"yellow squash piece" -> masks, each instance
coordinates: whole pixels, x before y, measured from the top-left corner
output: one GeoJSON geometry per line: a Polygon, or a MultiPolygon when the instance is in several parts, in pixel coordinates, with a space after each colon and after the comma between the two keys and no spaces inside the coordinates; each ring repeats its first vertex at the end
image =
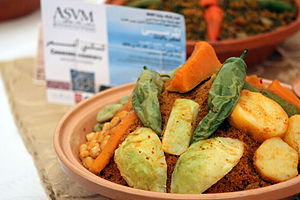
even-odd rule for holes
{"type": "Polygon", "coordinates": [[[191,100],[185,99],[177,99],[175,101],[169,118],[167,124],[163,137],[162,142],[162,147],[165,152],[171,154],[177,155],[181,155],[189,146],[191,138],[193,131],[193,122],[195,121],[198,114],[199,104],[191,100]]]}
{"type": "Polygon", "coordinates": [[[171,189],[171,193],[193,193],[197,194],[202,193],[218,181],[228,173],[239,161],[243,154],[244,150],[244,143],[236,139],[227,138],[223,137],[217,137],[211,139],[201,140],[191,145],[186,152],[181,155],[177,162],[172,176],[171,189]]]}
{"type": "Polygon", "coordinates": [[[161,147],[161,142],[156,133],[152,129],[148,128],[139,128],[130,133],[125,140],[119,147],[115,152],[115,156],[114,159],[121,174],[128,184],[130,186],[135,188],[140,189],[158,192],[166,192],[167,170],[167,166],[165,158],[164,153],[161,147]]]}

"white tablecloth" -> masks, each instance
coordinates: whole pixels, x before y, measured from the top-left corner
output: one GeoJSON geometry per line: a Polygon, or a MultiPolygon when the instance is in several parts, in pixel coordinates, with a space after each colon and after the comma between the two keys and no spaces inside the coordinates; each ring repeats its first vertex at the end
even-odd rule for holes
{"type": "MultiPolygon", "coordinates": [[[[2,80],[0,78],[0,125],[1,129],[0,133],[0,156],[1,160],[0,169],[0,200],[41,200],[48,199],[43,189],[31,156],[27,151],[18,132],[9,105],[2,80]]],[[[0,61],[12,60],[20,57],[35,56],[36,51],[37,33],[38,24],[40,23],[40,12],[38,11],[34,13],[19,19],[3,22],[0,23],[0,61]]]]}

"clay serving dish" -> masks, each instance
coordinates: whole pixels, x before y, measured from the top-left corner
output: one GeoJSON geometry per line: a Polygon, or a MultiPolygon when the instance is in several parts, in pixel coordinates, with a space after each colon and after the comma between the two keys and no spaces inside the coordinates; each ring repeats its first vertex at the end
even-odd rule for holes
{"type": "MultiPolygon", "coordinates": [[[[252,66],[261,62],[273,53],[276,47],[282,42],[286,39],[300,30],[300,0],[295,0],[298,7],[298,14],[297,19],[293,22],[286,26],[281,27],[273,31],[266,33],[256,35],[241,39],[231,39],[213,42],[209,42],[214,48],[221,62],[225,61],[228,58],[234,56],[240,56],[240,52],[242,52],[246,48],[250,50],[245,60],[248,66],[252,66]]],[[[187,56],[191,55],[195,45],[196,41],[186,41],[186,48],[187,56]]],[[[107,0],[106,3],[108,4],[123,5],[128,0],[107,0]]]]}
{"type": "Polygon", "coordinates": [[[100,93],[80,103],[76,106],[63,117],[56,130],[54,136],[54,146],[61,165],[66,174],[67,174],[77,182],[84,186],[88,189],[96,192],[106,197],[113,199],[140,199],[144,200],[163,199],[173,199],[178,200],[195,199],[210,200],[214,199],[218,200],[222,199],[233,200],[281,199],[290,197],[300,192],[300,175],[287,181],[261,188],[236,192],[208,194],[176,194],[152,192],[131,188],[114,183],[101,178],[90,172],[81,165],[79,158],[79,147],[85,140],[85,135],[90,132],[96,121],[96,115],[99,110],[108,104],[117,102],[122,97],[130,94],[135,84],[131,83],[117,87],[116,87],[100,93]]]}

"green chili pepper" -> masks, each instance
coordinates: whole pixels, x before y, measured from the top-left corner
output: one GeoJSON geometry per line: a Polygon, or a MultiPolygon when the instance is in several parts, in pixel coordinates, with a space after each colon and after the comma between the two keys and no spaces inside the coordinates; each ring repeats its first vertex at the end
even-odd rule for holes
{"type": "Polygon", "coordinates": [[[246,69],[247,67],[243,59],[248,51],[246,49],[240,57],[233,57],[226,60],[222,67],[219,71],[213,83],[209,92],[208,102],[209,112],[200,122],[198,126],[194,132],[192,143],[196,142],[200,140],[208,138],[231,113],[238,100],[245,81],[246,73],[246,69]]]}
{"type": "Polygon", "coordinates": [[[259,92],[265,96],[273,100],[279,104],[285,111],[289,117],[290,117],[296,114],[300,114],[300,110],[294,105],[290,103],[273,93],[267,90],[260,90],[255,87],[251,84],[247,82],[245,82],[244,86],[243,90],[244,89],[254,92],[259,92]]]}
{"type": "Polygon", "coordinates": [[[145,69],[141,74],[134,89],[132,96],[132,103],[134,110],[144,125],[144,126],[148,127],[152,129],[160,136],[161,130],[162,122],[160,110],[159,97],[163,87],[163,81],[160,76],[160,74],[154,71],[143,68],[145,69]]]}
{"type": "Polygon", "coordinates": [[[101,110],[99,111],[96,118],[98,122],[105,122],[111,120],[113,117],[123,106],[122,104],[110,104],[106,106],[101,110]]]}
{"type": "Polygon", "coordinates": [[[274,12],[281,13],[287,11],[293,11],[294,9],[293,5],[290,4],[290,3],[280,0],[257,0],[261,8],[269,10],[274,12]]]}
{"type": "Polygon", "coordinates": [[[160,6],[162,2],[160,1],[162,0],[135,0],[137,1],[133,1],[126,4],[126,6],[140,8],[146,8],[152,5],[159,6],[160,6]]]}
{"type": "Polygon", "coordinates": [[[123,97],[118,101],[122,104],[123,105],[129,100],[129,96],[125,96],[123,97]]]}

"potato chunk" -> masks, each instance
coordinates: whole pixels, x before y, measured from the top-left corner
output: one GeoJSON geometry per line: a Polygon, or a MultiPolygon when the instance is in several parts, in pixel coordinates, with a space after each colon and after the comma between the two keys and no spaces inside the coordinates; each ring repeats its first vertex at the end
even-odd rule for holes
{"type": "Polygon", "coordinates": [[[265,140],[261,145],[256,151],[254,157],[254,164],[258,171],[264,179],[270,181],[275,182],[279,182],[287,180],[294,177],[298,175],[297,164],[298,166],[298,156],[297,152],[280,138],[279,137],[276,137],[265,140]]]}
{"type": "Polygon", "coordinates": [[[272,137],[283,137],[287,129],[288,123],[288,117],[286,113],[279,104],[257,92],[251,92],[247,90],[242,90],[240,98],[229,118],[231,125],[235,127],[247,131],[255,139],[260,142],[272,137]]]}
{"type": "Polygon", "coordinates": [[[162,142],[162,147],[165,152],[171,154],[177,155],[181,155],[185,151],[186,151],[189,146],[192,134],[193,128],[193,122],[195,121],[198,114],[199,104],[191,100],[187,99],[176,99],[173,106],[163,137],[162,142]]]}
{"type": "Polygon", "coordinates": [[[300,163],[300,115],[295,115],[289,118],[289,122],[288,129],[284,138],[285,142],[286,142],[293,148],[298,152],[299,160],[300,163]]]}

